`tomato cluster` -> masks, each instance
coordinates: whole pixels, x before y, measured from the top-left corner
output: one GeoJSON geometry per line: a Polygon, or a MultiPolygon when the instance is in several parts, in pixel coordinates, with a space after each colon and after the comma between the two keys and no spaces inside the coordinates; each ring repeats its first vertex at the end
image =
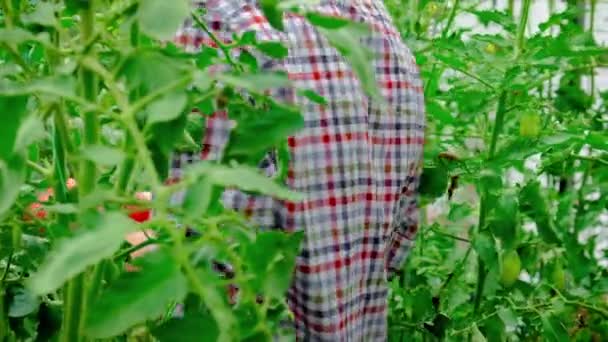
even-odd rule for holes
{"type": "MultiPolygon", "coordinates": [[[[54,196],[54,191],[52,188],[48,188],[36,196],[38,200],[27,207],[23,216],[23,220],[26,222],[30,222],[33,220],[44,220],[48,218],[48,211],[44,209],[44,204],[48,203],[54,196]]],[[[128,205],[124,207],[127,211],[130,218],[139,223],[147,222],[151,216],[151,210],[134,205],[128,205]]],[[[141,201],[150,201],[152,197],[151,193],[147,192],[137,192],[135,198],[141,201]]],[[[70,177],[66,182],[66,186],[69,191],[76,189],[77,184],[76,180],[70,177]]],[[[41,233],[44,233],[44,228],[41,228],[41,233]]]]}

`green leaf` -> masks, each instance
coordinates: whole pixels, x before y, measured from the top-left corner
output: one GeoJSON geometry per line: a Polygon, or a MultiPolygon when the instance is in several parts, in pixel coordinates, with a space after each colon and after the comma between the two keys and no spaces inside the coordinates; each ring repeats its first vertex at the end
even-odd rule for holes
{"type": "Polygon", "coordinates": [[[295,259],[299,252],[301,240],[303,236],[301,233],[289,234],[277,231],[271,231],[258,234],[255,241],[247,245],[245,249],[245,258],[248,269],[252,274],[256,276],[256,287],[263,291],[264,295],[270,298],[281,299],[289,288],[295,265],[295,259]]]}
{"type": "Polygon", "coordinates": [[[188,314],[183,318],[173,318],[160,326],[152,329],[152,334],[161,342],[172,342],[176,341],[185,342],[217,341],[219,336],[219,328],[213,317],[206,311],[204,312],[196,312],[188,314]]]}
{"type": "Polygon", "coordinates": [[[455,124],[456,120],[452,115],[450,111],[443,107],[444,106],[438,102],[440,101],[433,101],[431,98],[427,103],[426,107],[427,111],[433,118],[439,122],[444,125],[455,124]]]}
{"type": "Polygon", "coordinates": [[[461,57],[454,54],[448,54],[445,52],[441,53],[437,52],[435,54],[434,52],[434,57],[448,66],[454,68],[452,69],[461,70],[466,70],[468,69],[467,64],[463,61],[462,61],[461,57]]]}
{"type": "Polygon", "coordinates": [[[476,342],[485,342],[487,341],[485,337],[481,332],[478,327],[476,323],[475,325],[474,323],[472,331],[472,336],[471,341],[476,342]]]}
{"type": "Polygon", "coordinates": [[[26,178],[26,160],[20,156],[16,156],[8,160],[0,160],[0,192],[3,196],[0,196],[0,219],[3,219],[5,215],[11,208],[18,197],[21,189],[21,186],[24,182],[26,178]]]}
{"type": "Polygon", "coordinates": [[[494,240],[490,234],[486,232],[478,232],[474,237],[473,242],[473,246],[475,250],[480,257],[483,261],[490,269],[497,268],[498,264],[498,259],[497,248],[496,244],[494,240]]]}
{"type": "Polygon", "coordinates": [[[82,152],[82,156],[88,160],[95,162],[97,164],[105,166],[114,166],[119,164],[125,158],[124,154],[121,150],[101,145],[96,145],[92,146],[86,146],[82,152]]]}
{"type": "Polygon", "coordinates": [[[325,98],[314,91],[309,89],[305,89],[307,90],[299,90],[298,93],[299,95],[307,98],[311,101],[318,104],[323,105],[327,105],[328,103],[326,99],[325,98]]]}
{"type": "Polygon", "coordinates": [[[13,318],[18,317],[23,317],[28,315],[32,313],[38,309],[40,302],[37,297],[30,292],[26,289],[22,288],[18,288],[15,290],[11,291],[12,297],[9,306],[8,316],[13,318]]]}
{"type": "Polygon", "coordinates": [[[4,28],[0,28],[0,42],[14,45],[18,45],[25,42],[39,42],[44,45],[48,45],[49,41],[48,34],[44,33],[39,34],[35,35],[23,29],[19,28],[14,28],[10,29],[4,28]]]}
{"type": "Polygon", "coordinates": [[[35,4],[34,9],[31,13],[24,14],[20,17],[24,24],[28,25],[33,24],[37,24],[42,26],[55,27],[57,23],[57,20],[55,16],[55,4],[51,2],[40,1],[35,4]]]}
{"type": "Polygon", "coordinates": [[[284,30],[283,20],[283,16],[284,12],[278,5],[279,5],[280,0],[261,0],[261,6],[262,10],[270,25],[274,28],[280,31],[284,30]]]}
{"type": "Polygon", "coordinates": [[[606,138],[603,133],[595,132],[590,132],[586,138],[585,137],[584,141],[589,144],[592,148],[600,150],[608,151],[608,143],[606,140],[606,138]]]}
{"type": "Polygon", "coordinates": [[[276,88],[287,87],[291,85],[286,73],[275,72],[277,73],[244,74],[239,75],[223,74],[219,74],[215,76],[217,80],[227,85],[251,91],[260,93],[272,88],[276,88]]]}
{"type": "Polygon", "coordinates": [[[576,7],[568,7],[565,11],[551,14],[551,15],[546,21],[539,24],[538,26],[540,30],[544,32],[548,29],[553,26],[561,26],[564,20],[570,20],[576,17],[576,16],[581,10],[576,7]]]}
{"type": "Polygon", "coordinates": [[[159,0],[145,0],[140,3],[137,15],[137,18],[142,31],[153,38],[160,40],[168,40],[172,39],[176,32],[183,24],[190,13],[191,2],[187,0],[175,0],[171,1],[159,0]]]}
{"type": "Polygon", "coordinates": [[[259,42],[256,46],[260,51],[269,56],[276,59],[282,59],[288,56],[288,50],[282,43],[278,42],[259,42]]]}
{"type": "Polygon", "coordinates": [[[160,251],[148,254],[134,263],[141,269],[137,272],[126,273],[111,285],[109,289],[100,296],[99,300],[92,304],[86,327],[87,336],[97,338],[109,338],[120,334],[133,326],[161,316],[165,312],[169,304],[180,301],[185,297],[188,291],[188,285],[185,276],[181,273],[180,268],[168,251],[160,250],[160,251]]]}
{"type": "Polygon", "coordinates": [[[178,118],[184,111],[186,107],[188,99],[186,93],[182,92],[175,92],[164,96],[150,104],[147,109],[147,124],[150,125],[163,122],[171,121],[178,118]]]}
{"type": "Polygon", "coordinates": [[[449,212],[448,217],[449,220],[454,222],[459,221],[470,216],[472,212],[472,209],[470,205],[466,203],[456,203],[452,204],[449,212]]]}
{"type": "Polygon", "coordinates": [[[137,228],[133,221],[123,214],[116,212],[110,212],[90,222],[84,222],[85,228],[81,228],[82,233],[71,238],[66,239],[58,243],[37,271],[27,282],[30,290],[37,295],[42,295],[50,293],[58,289],[64,282],[82,272],[91,266],[106,258],[110,257],[120,248],[125,234],[137,228]],[[94,227],[87,229],[89,225],[94,227]]]}
{"type": "Polygon", "coordinates": [[[271,196],[282,199],[297,201],[302,199],[302,195],[292,191],[280,185],[264,175],[260,173],[259,169],[252,167],[237,165],[231,167],[207,162],[202,162],[188,168],[187,173],[196,177],[196,175],[207,177],[210,183],[220,186],[227,187],[234,187],[244,191],[253,192],[271,196]]]}
{"type": "Polygon", "coordinates": [[[539,233],[545,242],[550,243],[557,243],[560,241],[556,233],[553,218],[548,205],[547,201],[541,192],[541,187],[539,181],[532,181],[525,186],[521,191],[519,195],[520,207],[524,213],[528,214],[535,222],[539,233]]]}
{"type": "Polygon", "coordinates": [[[268,248],[262,249],[267,251],[271,248],[278,248],[281,256],[272,263],[268,265],[268,272],[264,280],[264,293],[270,298],[282,300],[290,287],[295,267],[296,258],[300,250],[300,244],[303,237],[303,233],[294,233],[290,234],[284,234],[283,241],[277,245],[267,245],[268,248]]]}
{"type": "Polygon", "coordinates": [[[371,52],[362,46],[362,39],[370,35],[371,31],[368,26],[358,23],[351,22],[347,25],[332,29],[319,26],[316,27],[322,35],[328,40],[333,47],[337,49],[348,62],[360,81],[363,89],[367,95],[377,100],[382,101],[382,99],[372,66],[370,62],[373,58],[371,52]]]}
{"type": "Polygon", "coordinates": [[[17,133],[14,150],[15,152],[20,153],[24,152],[30,145],[34,143],[44,139],[47,134],[45,130],[44,124],[41,119],[33,115],[30,115],[25,118],[21,124],[17,133]]]}
{"type": "Polygon", "coordinates": [[[310,12],[306,14],[306,17],[310,23],[317,27],[329,29],[337,29],[345,27],[349,25],[352,22],[343,18],[333,16],[329,16],[314,12],[310,12]]]}
{"type": "Polygon", "coordinates": [[[413,322],[420,323],[425,322],[433,318],[435,314],[435,311],[433,301],[433,297],[428,287],[422,287],[416,289],[410,294],[408,295],[407,299],[411,306],[412,312],[412,318],[413,322]]]}
{"type": "Polygon", "coordinates": [[[77,102],[85,101],[76,95],[76,82],[75,78],[68,76],[58,76],[56,77],[48,77],[32,80],[26,85],[10,82],[0,83],[0,93],[12,97],[16,97],[26,95],[35,94],[36,96],[45,95],[73,100],[77,102]]]}
{"type": "Polygon", "coordinates": [[[448,185],[448,173],[446,168],[442,165],[434,166],[425,167],[421,176],[419,188],[419,193],[422,195],[427,197],[432,200],[442,196],[446,193],[448,185]]]}
{"type": "Polygon", "coordinates": [[[512,309],[504,307],[502,307],[497,311],[498,315],[504,324],[506,332],[512,333],[515,332],[519,324],[518,318],[516,314],[512,309]]]}
{"type": "Polygon", "coordinates": [[[510,32],[515,32],[516,26],[514,22],[512,17],[503,11],[491,10],[483,10],[479,11],[471,11],[472,14],[476,15],[479,20],[482,24],[487,25],[490,23],[495,23],[501,26],[506,30],[510,32]]]}
{"type": "Polygon", "coordinates": [[[570,341],[568,333],[566,329],[558,317],[553,315],[550,313],[544,313],[541,318],[542,318],[543,328],[543,335],[548,342],[566,342],[570,341]]]}
{"type": "MultiPolygon", "coordinates": [[[[191,71],[190,66],[186,65],[184,59],[172,58],[157,51],[149,49],[142,49],[133,52],[126,60],[120,73],[121,77],[125,77],[130,91],[136,91],[141,96],[145,96],[146,93],[162,87],[165,87],[179,79],[186,76],[187,72],[191,71]],[[143,89],[144,93],[140,93],[143,89]]],[[[196,80],[207,80],[200,74],[196,80]]]]}
{"type": "Polygon", "coordinates": [[[199,219],[205,215],[211,203],[213,186],[205,177],[201,177],[197,182],[189,187],[184,198],[183,205],[184,212],[187,219],[199,219]]]}
{"type": "Polygon", "coordinates": [[[78,208],[76,205],[63,203],[64,204],[55,204],[47,206],[44,206],[45,210],[49,211],[50,212],[61,214],[74,214],[78,213],[78,208]]]}
{"type": "Polygon", "coordinates": [[[224,152],[227,158],[233,158],[240,162],[248,162],[257,164],[268,150],[284,141],[286,137],[295,133],[304,126],[304,120],[300,113],[289,108],[278,106],[273,106],[268,111],[248,116],[243,119],[238,121],[236,126],[231,132],[230,139],[226,147],[224,152]]]}
{"type": "Polygon", "coordinates": [[[28,98],[24,96],[8,97],[0,96],[0,110],[2,114],[0,117],[0,135],[3,139],[0,139],[0,160],[5,160],[12,157],[15,147],[15,142],[17,138],[18,132],[26,114],[26,107],[28,98]]]}
{"type": "Polygon", "coordinates": [[[493,210],[493,214],[489,224],[493,234],[502,241],[504,247],[508,249],[513,248],[517,242],[519,205],[517,195],[511,192],[505,192],[497,201],[493,210]]]}

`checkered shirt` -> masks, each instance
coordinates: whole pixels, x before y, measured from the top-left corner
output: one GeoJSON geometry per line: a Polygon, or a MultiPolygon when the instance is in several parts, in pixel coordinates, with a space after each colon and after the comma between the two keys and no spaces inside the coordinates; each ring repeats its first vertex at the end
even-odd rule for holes
{"type": "MultiPolygon", "coordinates": [[[[300,106],[306,126],[288,140],[291,156],[287,186],[306,195],[302,202],[286,202],[267,197],[247,195],[233,190],[225,191],[223,198],[225,206],[242,212],[262,226],[290,231],[304,230],[305,234],[288,297],[290,307],[294,314],[298,340],[329,341],[383,341],[387,335],[387,274],[400,268],[412,244],[418,225],[417,187],[421,166],[425,122],[422,83],[411,53],[401,40],[380,0],[321,0],[312,10],[368,24],[373,28],[374,34],[360,43],[372,51],[377,84],[388,105],[377,103],[366,96],[358,79],[343,57],[301,16],[290,14],[284,17],[285,33],[273,30],[253,0],[207,0],[206,5],[208,13],[204,19],[219,38],[229,43],[233,33],[256,32],[258,41],[281,41],[290,51],[284,60],[264,64],[268,68],[278,68],[286,72],[297,88],[314,90],[328,101],[325,105],[316,104],[291,89],[283,89],[276,94],[283,101],[300,106]]],[[[208,119],[201,155],[176,155],[173,162],[172,177],[180,178],[183,165],[197,160],[218,158],[231,132],[229,113],[218,113],[208,119]]],[[[190,23],[177,33],[176,42],[188,51],[195,52],[204,44],[214,45],[210,38],[190,23]]],[[[269,176],[276,168],[272,157],[261,164],[269,176]]]]}

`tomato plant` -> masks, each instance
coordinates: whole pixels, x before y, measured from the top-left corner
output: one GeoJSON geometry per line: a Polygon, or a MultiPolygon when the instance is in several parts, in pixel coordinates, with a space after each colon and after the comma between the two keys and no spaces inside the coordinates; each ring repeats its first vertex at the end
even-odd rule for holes
{"type": "MultiPolygon", "coordinates": [[[[274,336],[291,336],[284,323],[291,319],[284,302],[302,233],[257,230],[246,218],[222,207],[218,195],[225,187],[297,201],[301,195],[284,188],[281,177],[268,178],[256,168],[262,154],[274,148],[284,155],[286,137],[303,124],[297,108],[271,99],[267,90],[291,85],[285,74],[260,70],[253,54],[282,58],[287,50],[278,42],[257,42],[253,32],[235,32],[232,43],[224,42],[211,34],[214,43],[195,53],[187,53],[170,41],[186,19],[193,19],[202,31],[210,31],[200,9],[195,9],[190,0],[56,1],[1,0],[0,4],[0,193],[0,341],[61,341],[154,339],[162,341],[188,340],[270,340],[274,336]],[[205,117],[226,108],[239,127],[228,145],[233,157],[196,163],[185,169],[179,180],[168,177],[171,153],[200,153],[205,117]],[[263,115],[272,115],[272,123],[253,131],[263,115]],[[131,232],[142,232],[148,239],[125,239],[131,232]],[[252,52],[236,61],[232,53],[244,50],[252,52]],[[132,261],[131,256],[140,255],[144,248],[152,251],[132,261]]],[[[312,18],[331,42],[339,42],[335,32],[349,36],[350,23],[309,13],[289,3],[289,9],[312,18]]],[[[263,9],[271,24],[280,30],[284,8],[279,1],[263,1],[263,9]]],[[[297,89],[316,102],[324,99],[308,89],[297,89]]],[[[368,72],[365,61],[359,60],[354,72],[368,72]]],[[[362,52],[346,58],[364,58],[362,52]]]]}
{"type": "Polygon", "coordinates": [[[392,280],[390,309],[391,340],[502,341],[599,341],[608,336],[608,272],[602,264],[606,254],[597,248],[597,236],[589,233],[595,227],[602,227],[601,217],[607,213],[608,147],[605,142],[607,89],[583,88],[583,78],[594,80],[596,69],[607,66],[608,49],[594,40],[594,20],[581,26],[583,16],[595,17],[595,1],[588,2],[591,13],[585,13],[571,0],[563,11],[554,11],[533,30],[529,30],[532,0],[524,0],[516,12],[511,0],[507,9],[480,7],[479,1],[408,1],[390,0],[385,2],[392,12],[405,40],[415,53],[424,78],[429,124],[427,135],[426,167],[421,186],[425,205],[435,205],[439,213],[429,212],[401,277],[392,280]],[[491,33],[459,27],[455,24],[460,16],[474,17],[479,26],[491,25],[491,33]]]}

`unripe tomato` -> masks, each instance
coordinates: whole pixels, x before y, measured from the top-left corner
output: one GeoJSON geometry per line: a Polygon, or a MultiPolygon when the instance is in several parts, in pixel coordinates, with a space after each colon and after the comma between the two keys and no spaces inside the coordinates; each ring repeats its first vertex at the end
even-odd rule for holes
{"type": "Polygon", "coordinates": [[[497,46],[496,45],[492,43],[488,43],[485,48],[485,52],[489,54],[496,54],[498,50],[497,46]]]}
{"type": "Polygon", "coordinates": [[[535,112],[529,112],[524,114],[523,114],[520,120],[520,135],[524,137],[534,138],[538,136],[540,132],[541,120],[539,115],[535,112]]]}
{"type": "Polygon", "coordinates": [[[433,1],[428,3],[425,8],[429,16],[433,17],[437,17],[441,15],[442,13],[443,12],[441,7],[438,3],[433,1]]]}
{"type": "Polygon", "coordinates": [[[513,286],[519,277],[521,270],[521,262],[520,258],[518,254],[515,250],[509,250],[502,255],[501,266],[501,282],[503,286],[508,287],[513,286]]]}
{"type": "Polygon", "coordinates": [[[562,291],[565,289],[566,281],[564,268],[562,267],[561,263],[557,262],[553,267],[551,273],[551,281],[553,285],[557,290],[562,291]]]}

